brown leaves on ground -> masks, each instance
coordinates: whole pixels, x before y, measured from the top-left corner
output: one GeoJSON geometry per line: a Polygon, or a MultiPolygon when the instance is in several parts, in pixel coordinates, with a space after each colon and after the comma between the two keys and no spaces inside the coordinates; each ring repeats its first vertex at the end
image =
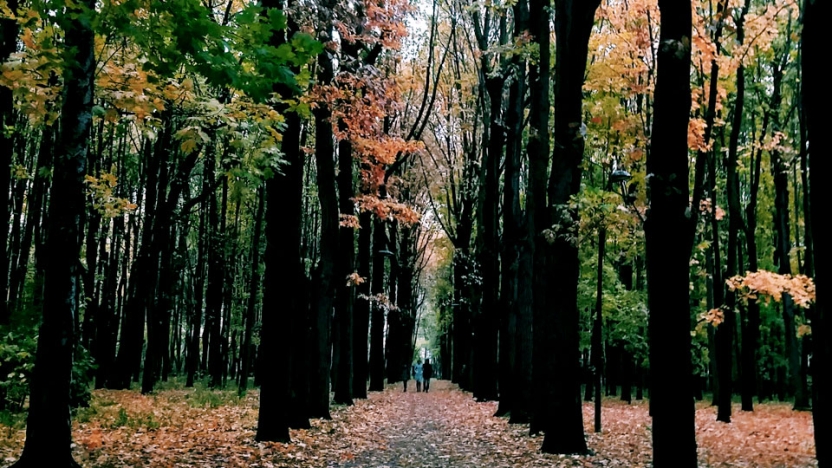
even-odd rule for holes
{"type": "MultiPolygon", "coordinates": [[[[158,467],[247,467],[418,468],[459,467],[469,468],[538,467],[650,467],[651,454],[650,421],[647,402],[628,404],[612,399],[604,401],[602,434],[592,433],[592,403],[583,405],[589,447],[595,454],[588,456],[543,455],[538,451],[543,437],[529,437],[526,425],[509,425],[506,419],[493,417],[497,403],[478,403],[446,382],[436,381],[429,393],[416,393],[412,381],[406,394],[398,384],[347,407],[333,407],[331,421],[312,420],[312,429],[292,431],[292,444],[254,442],[259,395],[252,391],[247,398],[236,399],[231,392],[212,392],[204,390],[169,390],[150,397],[129,391],[95,391],[91,407],[80,411],[74,423],[75,458],[87,467],[104,468],[143,466],[158,467]]],[[[736,407],[732,424],[715,422],[715,408],[701,403],[697,407],[697,437],[700,467],[815,467],[811,413],[793,412],[787,404],[758,405],[753,413],[743,413],[736,407]]],[[[0,427],[0,455],[8,465],[20,454],[26,431],[0,427]]]]}

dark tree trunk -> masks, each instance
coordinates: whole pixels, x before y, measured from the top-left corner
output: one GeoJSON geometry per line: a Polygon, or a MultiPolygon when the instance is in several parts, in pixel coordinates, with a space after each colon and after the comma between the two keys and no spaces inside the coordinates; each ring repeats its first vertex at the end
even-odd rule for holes
{"type": "Polygon", "coordinates": [[[152,148],[149,142],[145,146],[145,158],[147,162],[146,194],[143,227],[137,259],[133,264],[125,307],[125,318],[122,322],[121,336],[114,381],[107,384],[110,389],[128,389],[132,380],[138,376],[141,363],[145,325],[144,321],[149,298],[153,298],[156,290],[158,257],[157,244],[154,240],[158,196],[157,189],[163,155],[167,154],[171,133],[170,114],[165,116],[163,130],[157,141],[156,148],[152,148]]]}
{"type": "MultiPolygon", "coordinates": [[[[321,104],[314,110],[315,120],[315,156],[317,175],[318,198],[320,205],[321,220],[320,237],[320,254],[315,285],[315,302],[316,310],[312,310],[313,318],[313,338],[315,342],[310,369],[310,400],[309,413],[310,417],[329,419],[330,381],[330,323],[332,318],[336,287],[335,269],[339,245],[339,218],[334,156],[335,156],[332,124],[332,112],[327,104],[321,104]]],[[[331,40],[333,20],[332,4],[327,2],[320,6],[319,15],[322,27],[319,31],[319,40],[325,43],[331,40]]],[[[328,84],[334,79],[333,58],[327,50],[318,56],[318,82],[324,85],[328,84]]]]}
{"type": "MultiPolygon", "coordinates": [[[[603,264],[604,260],[607,234],[606,228],[603,226],[599,229],[598,246],[598,256],[596,264],[597,268],[596,291],[596,302],[593,322],[591,355],[594,378],[595,393],[594,398],[594,432],[601,432],[602,428],[602,397],[601,393],[602,377],[605,368],[603,345],[604,341],[603,334],[603,264]]],[[[607,381],[613,380],[608,377],[607,381]]],[[[606,394],[610,395],[609,390],[606,394]]]]}
{"type": "Polygon", "coordinates": [[[622,364],[621,387],[621,401],[626,401],[629,405],[632,401],[632,394],[633,370],[634,366],[631,352],[625,349],[622,349],[622,364]]]}
{"type": "Polygon", "coordinates": [[[353,359],[353,398],[367,398],[367,384],[369,368],[368,361],[369,345],[368,341],[370,322],[370,303],[369,299],[370,293],[370,267],[372,232],[372,212],[364,211],[359,215],[358,254],[357,263],[358,275],[365,280],[357,287],[357,296],[354,308],[354,337],[353,342],[354,346],[353,359]]]}
{"type": "MultiPolygon", "coordinates": [[[[200,222],[198,230],[196,267],[192,277],[194,292],[194,299],[189,320],[191,335],[188,341],[188,351],[186,361],[187,376],[186,381],[186,387],[192,387],[197,373],[201,368],[200,363],[206,360],[200,358],[200,331],[202,323],[202,318],[205,278],[205,260],[207,247],[207,227],[208,217],[205,209],[200,209],[200,222]]],[[[207,174],[203,173],[203,193],[209,193],[210,180],[207,174]]]]}
{"type": "Polygon", "coordinates": [[[254,221],[255,223],[251,251],[251,255],[249,295],[245,319],[243,343],[241,349],[241,366],[239,380],[239,394],[244,394],[247,388],[253,352],[252,341],[253,329],[256,318],[256,308],[259,296],[260,286],[260,240],[262,236],[262,224],[265,207],[265,190],[261,187],[258,197],[258,206],[254,221]]]}
{"type": "Polygon", "coordinates": [[[503,77],[499,75],[487,79],[485,86],[490,104],[488,118],[490,125],[488,136],[488,146],[484,161],[485,169],[485,183],[482,187],[484,194],[481,207],[480,222],[478,226],[478,260],[482,278],[482,297],[474,325],[474,375],[473,397],[480,402],[489,401],[497,399],[497,364],[499,289],[499,225],[498,221],[499,189],[499,171],[505,139],[502,113],[503,77]]]}
{"type": "MultiPolygon", "coordinates": [[[[261,387],[257,434],[255,438],[259,441],[289,441],[289,427],[309,427],[306,412],[306,392],[300,391],[306,387],[306,379],[298,379],[296,375],[305,375],[305,346],[307,335],[305,327],[305,272],[300,252],[302,228],[304,157],[301,151],[301,120],[299,115],[289,112],[281,146],[286,163],[282,171],[266,181],[266,245],[264,261],[266,267],[263,284],[263,309],[256,371],[261,387]],[[288,354],[281,348],[280,343],[289,343],[288,354]]],[[[286,36],[297,30],[297,26],[290,16],[287,33],[279,32],[272,35],[271,44],[277,48],[286,42],[286,36]]],[[[285,9],[290,3],[279,0],[267,0],[262,5],[268,9],[285,9]]],[[[285,87],[276,85],[276,89],[282,96],[289,97],[291,92],[285,87]]]]}
{"type": "Polygon", "coordinates": [[[550,33],[551,3],[546,0],[530,0],[530,31],[539,49],[539,60],[530,66],[529,80],[530,96],[530,134],[527,146],[529,162],[529,172],[526,203],[525,231],[527,244],[533,244],[533,250],[529,251],[533,262],[531,274],[525,274],[532,279],[533,313],[533,408],[530,431],[533,435],[545,430],[552,421],[552,388],[553,369],[546,357],[551,351],[545,345],[552,339],[549,313],[546,302],[546,289],[548,285],[546,274],[546,257],[542,255],[547,247],[547,240],[538,232],[551,225],[546,207],[546,188],[549,160],[549,107],[550,33]]]}
{"type": "Polygon", "coordinates": [[[415,245],[416,239],[413,234],[413,228],[404,224],[401,228],[399,255],[399,268],[397,274],[397,285],[398,293],[396,297],[396,304],[400,315],[401,325],[401,339],[399,343],[399,373],[397,381],[401,380],[401,369],[405,366],[409,366],[413,355],[413,348],[415,344],[416,320],[416,314],[413,291],[415,245]]]}
{"type": "MultiPolygon", "coordinates": [[[[340,337],[340,351],[335,388],[334,401],[339,404],[352,405],[354,349],[354,308],[356,284],[346,279],[355,272],[355,232],[352,226],[339,227],[339,248],[336,261],[336,273],[334,282],[336,290],[336,314],[339,328],[336,332],[340,337]]],[[[344,139],[339,142],[338,160],[339,168],[338,180],[339,202],[339,211],[342,216],[355,216],[355,204],[353,200],[355,193],[353,185],[353,164],[352,145],[349,140],[344,139]]],[[[340,122],[341,130],[347,131],[346,123],[340,122]]]]}
{"type": "MultiPolygon", "coordinates": [[[[717,420],[726,423],[731,423],[733,386],[733,342],[735,322],[735,310],[724,305],[725,280],[722,275],[720,251],[720,238],[717,219],[715,213],[711,213],[709,219],[711,223],[712,239],[712,249],[714,260],[714,269],[712,275],[715,283],[714,288],[715,303],[717,307],[721,307],[724,315],[724,321],[716,328],[717,368],[719,383],[719,390],[717,420]]],[[[712,153],[709,171],[709,187],[712,204],[715,211],[716,197],[716,184],[717,156],[712,153]]],[[[728,258],[729,264],[732,259],[736,260],[736,254],[729,245],[728,258]]]]}
{"type": "Polygon", "coordinates": [[[394,220],[390,223],[388,249],[390,253],[380,258],[390,257],[388,280],[386,285],[387,293],[387,298],[391,306],[387,312],[387,335],[385,339],[385,348],[386,380],[388,384],[400,382],[402,373],[402,349],[401,344],[405,341],[404,334],[404,323],[403,312],[396,307],[398,299],[397,289],[400,273],[400,267],[398,263],[398,222],[394,220]]]}
{"type": "MultiPolygon", "coordinates": [[[[96,290],[98,270],[99,238],[105,236],[100,234],[102,216],[98,209],[85,210],[86,225],[85,248],[86,271],[83,277],[83,286],[85,305],[83,316],[83,325],[81,331],[80,344],[87,349],[91,349],[94,335],[94,324],[101,319],[98,316],[98,304],[96,296],[96,290]]],[[[95,138],[97,149],[89,152],[87,164],[87,172],[96,176],[101,172],[103,145],[104,121],[102,118],[97,126],[95,138]]],[[[112,146],[112,138],[109,138],[108,145],[112,146]]]]}
{"type": "MultiPolygon", "coordinates": [[[[0,173],[0,184],[8,186],[11,179],[11,170],[13,154],[12,139],[6,135],[5,128],[14,126],[13,118],[14,104],[12,90],[0,85],[0,131],[0,173]]],[[[9,260],[7,253],[8,231],[7,226],[10,216],[8,195],[7,191],[3,190],[0,211],[0,226],[4,226],[0,231],[0,285],[3,289],[3,295],[0,299],[0,324],[8,324],[10,316],[8,304],[9,260]]],[[[0,63],[5,63],[11,54],[16,52],[19,29],[17,21],[13,19],[0,19],[0,63]]],[[[16,12],[18,7],[18,0],[7,0],[7,6],[12,12],[16,12]]]]}
{"type": "MultiPolygon", "coordinates": [[[[774,150],[770,152],[775,190],[775,214],[774,219],[776,238],[775,258],[778,265],[778,273],[791,276],[792,272],[790,257],[791,245],[789,207],[788,169],[780,156],[779,151],[774,150]]],[[[788,378],[787,385],[788,393],[794,397],[794,409],[809,409],[808,395],[804,394],[800,376],[800,348],[797,337],[795,321],[795,305],[789,294],[783,294],[782,305],[785,339],[785,348],[788,365],[788,378]]]]}
{"type": "Polygon", "coordinates": [[[385,311],[381,304],[376,300],[384,291],[384,256],[379,252],[387,248],[387,239],[384,220],[375,219],[373,230],[373,256],[371,280],[372,308],[370,339],[370,357],[369,364],[370,378],[369,391],[382,391],[384,387],[384,372],[385,368],[384,355],[384,343],[385,311]]]}
{"type": "Polygon", "coordinates": [[[160,260],[153,262],[154,269],[158,266],[159,283],[154,295],[146,299],[147,313],[148,344],[145,359],[144,373],[142,377],[142,393],[150,393],[161,374],[162,367],[168,353],[170,328],[170,319],[176,282],[173,262],[176,234],[175,226],[172,221],[181,194],[189,180],[191,172],[197,161],[199,155],[198,151],[193,151],[181,161],[171,177],[165,163],[160,172],[158,195],[159,205],[156,211],[156,219],[150,228],[154,230],[151,247],[160,260]],[[167,183],[171,179],[169,190],[167,183]]]}
{"type": "Polygon", "coordinates": [[[691,377],[689,278],[689,262],[692,242],[679,242],[678,238],[692,232],[689,205],[687,132],[691,101],[690,70],[691,4],[687,2],[660,0],[661,26],[657,63],[658,67],[651,149],[647,162],[647,170],[652,176],[649,183],[650,211],[645,225],[647,255],[650,357],[651,406],[654,467],[697,467],[693,397],[677,388],[678,382],[688,382],[691,377]]]}
{"type": "MultiPolygon", "coordinates": [[[[226,266],[223,257],[224,232],[222,232],[220,224],[220,214],[216,194],[210,192],[207,202],[208,220],[207,287],[205,309],[205,327],[210,339],[207,343],[203,339],[203,347],[208,346],[208,358],[209,386],[213,388],[222,386],[222,365],[221,320],[224,285],[224,270],[226,266]]],[[[210,149],[206,155],[204,170],[212,187],[216,178],[216,162],[217,156],[214,149],[210,149]]]]}
{"type": "MultiPolygon", "coordinates": [[[[729,213],[729,218],[726,275],[728,279],[738,274],[738,267],[741,257],[739,253],[739,233],[745,226],[741,207],[739,181],[737,173],[739,138],[743,121],[745,97],[745,67],[741,62],[737,71],[737,87],[733,118],[729,140],[728,154],[725,166],[727,175],[726,188],[729,213]]],[[[752,411],[754,390],[755,372],[753,362],[746,362],[754,357],[755,349],[746,334],[750,334],[745,323],[747,313],[741,313],[742,337],[743,341],[741,350],[741,407],[743,411],[752,411]]],[[[737,41],[741,44],[745,36],[744,24],[745,16],[750,6],[750,0],[746,0],[739,16],[736,20],[737,41]]],[[[734,313],[737,304],[735,291],[727,290],[726,295],[726,313],[734,313]]]]}
{"type": "Polygon", "coordinates": [[[545,239],[537,256],[546,256],[546,278],[549,283],[545,289],[547,314],[552,315],[542,326],[547,338],[543,351],[546,359],[554,361],[548,367],[557,379],[553,386],[553,409],[552,416],[541,450],[546,453],[586,453],[580,392],[578,284],[580,270],[578,244],[572,240],[578,221],[578,213],[568,207],[571,196],[577,194],[580,188],[584,146],[584,141],[581,131],[583,118],[582,107],[582,89],[587,60],[588,44],[599,0],[583,2],[571,0],[556,0],[555,30],[556,34],[555,96],[555,143],[549,181],[547,210],[550,223],[541,226],[561,225],[563,229],[553,233],[553,242],[545,239]]]}
{"type": "MultiPolygon", "coordinates": [[[[520,283],[522,216],[520,204],[520,180],[522,144],[523,138],[526,83],[526,60],[522,55],[515,55],[511,62],[510,72],[513,77],[510,88],[506,119],[507,134],[504,176],[503,209],[502,270],[500,340],[500,377],[499,381],[500,403],[496,415],[511,413],[510,423],[527,422],[530,408],[531,374],[531,354],[522,353],[520,340],[526,340],[531,344],[531,330],[526,318],[521,318],[521,314],[529,315],[531,311],[528,302],[521,310],[520,283]]],[[[521,37],[529,33],[529,14],[527,0],[521,0],[513,6],[515,22],[514,37],[521,37]]]]}
{"type": "MultiPolygon", "coordinates": [[[[830,95],[826,89],[824,66],[826,59],[826,20],[832,13],[829,2],[807,1],[803,12],[802,65],[803,104],[807,123],[809,139],[818,136],[811,145],[810,201],[812,221],[813,239],[824,240],[830,238],[829,225],[824,223],[822,205],[830,198],[823,178],[830,173],[830,141],[822,135],[829,129],[827,112],[830,106],[830,95]]],[[[820,240],[814,246],[815,279],[817,299],[812,317],[813,357],[812,367],[813,385],[813,408],[815,443],[819,468],[829,468],[832,464],[832,377],[828,371],[832,361],[832,319],[829,315],[830,292],[829,287],[831,258],[829,244],[820,240]]]]}
{"type": "Polygon", "coordinates": [[[41,219],[49,184],[49,178],[39,169],[44,168],[48,169],[52,167],[54,140],[54,125],[45,125],[42,131],[34,180],[27,202],[27,216],[19,255],[13,268],[9,288],[9,298],[8,303],[11,311],[17,308],[22,292],[28,270],[32,244],[36,234],[41,228],[41,219]]]}
{"type": "Polygon", "coordinates": [[[76,340],[75,327],[79,305],[78,301],[79,261],[82,240],[81,221],[85,208],[84,197],[84,180],[92,115],[92,104],[94,92],[94,34],[89,16],[94,7],[94,1],[84,0],[78,7],[72,8],[65,14],[78,15],[65,22],[65,45],[70,50],[75,50],[74,61],[65,68],[63,101],[60,124],[62,128],[60,150],[54,166],[50,208],[50,220],[46,244],[47,256],[43,318],[40,328],[34,369],[30,386],[30,402],[26,433],[26,440],[21,458],[13,466],[18,468],[52,466],[81,467],[72,457],[69,402],[73,355],[76,340]]]}

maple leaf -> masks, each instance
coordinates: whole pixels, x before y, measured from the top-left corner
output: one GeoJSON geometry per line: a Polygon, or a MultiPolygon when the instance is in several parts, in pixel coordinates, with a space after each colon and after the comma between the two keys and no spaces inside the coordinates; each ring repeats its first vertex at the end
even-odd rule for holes
{"type": "Polygon", "coordinates": [[[358,274],[357,272],[353,272],[346,277],[347,280],[346,285],[347,287],[360,285],[360,284],[364,283],[366,279],[358,274]]]}

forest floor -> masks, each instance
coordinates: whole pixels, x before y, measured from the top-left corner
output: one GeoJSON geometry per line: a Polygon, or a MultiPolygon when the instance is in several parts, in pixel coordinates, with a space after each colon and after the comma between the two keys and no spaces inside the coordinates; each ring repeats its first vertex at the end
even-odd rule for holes
{"type": "MultiPolygon", "coordinates": [[[[592,433],[592,403],[584,403],[584,417],[591,456],[548,456],[538,452],[543,437],[528,437],[528,426],[508,424],[506,418],[495,418],[496,403],[478,403],[446,381],[434,381],[430,393],[415,393],[413,380],[405,394],[397,384],[350,407],[333,406],[331,420],[312,420],[312,429],[292,431],[292,444],[254,442],[257,418],[258,392],[254,391],[239,399],[233,391],[210,391],[203,388],[162,390],[146,397],[134,391],[95,391],[90,407],[78,410],[74,422],[74,457],[86,468],[135,467],[218,467],[401,468],[602,467],[646,467],[651,464],[650,425],[647,401],[628,404],[611,398],[604,401],[602,434],[592,433]]],[[[794,412],[785,404],[758,405],[754,413],[741,413],[736,405],[733,424],[715,422],[715,408],[703,403],[697,405],[697,437],[700,467],[815,467],[811,412],[794,412]]],[[[25,434],[22,421],[0,425],[0,464],[7,466],[20,455],[25,434]]]]}

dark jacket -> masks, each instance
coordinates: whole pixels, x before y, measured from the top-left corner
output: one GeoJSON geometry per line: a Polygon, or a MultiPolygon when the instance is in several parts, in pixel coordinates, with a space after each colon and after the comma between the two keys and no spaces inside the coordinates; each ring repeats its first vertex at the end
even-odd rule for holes
{"type": "Polygon", "coordinates": [[[423,375],[424,379],[428,379],[432,378],[433,374],[433,372],[432,365],[429,363],[425,363],[423,366],[423,375]]]}

